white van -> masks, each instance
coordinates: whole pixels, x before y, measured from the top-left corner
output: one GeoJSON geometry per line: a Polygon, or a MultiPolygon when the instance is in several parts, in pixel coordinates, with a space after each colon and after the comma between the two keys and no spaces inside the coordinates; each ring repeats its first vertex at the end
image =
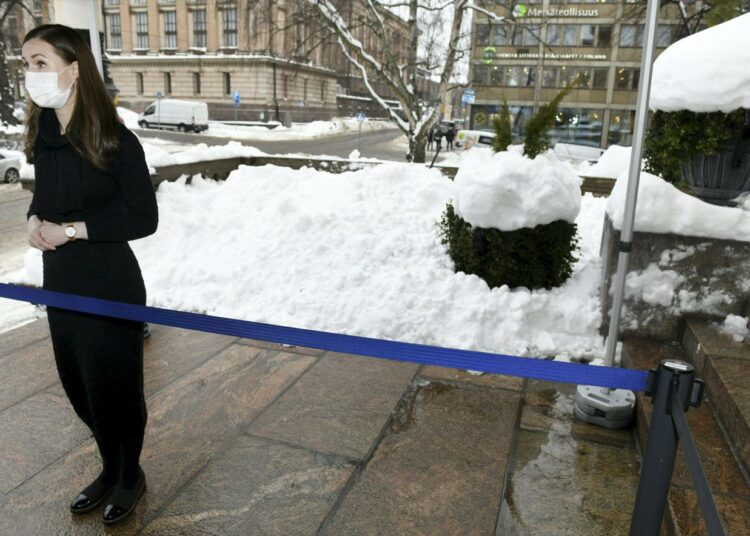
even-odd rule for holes
{"type": "Polygon", "coordinates": [[[454,145],[458,148],[468,149],[475,145],[486,147],[490,147],[495,136],[495,132],[472,130],[459,130],[454,141],[454,145]]]}
{"type": "Polygon", "coordinates": [[[200,132],[208,129],[208,106],[205,102],[168,99],[161,99],[149,105],[143,113],[139,115],[138,124],[141,128],[158,128],[175,129],[185,132],[191,131],[200,132]]]}

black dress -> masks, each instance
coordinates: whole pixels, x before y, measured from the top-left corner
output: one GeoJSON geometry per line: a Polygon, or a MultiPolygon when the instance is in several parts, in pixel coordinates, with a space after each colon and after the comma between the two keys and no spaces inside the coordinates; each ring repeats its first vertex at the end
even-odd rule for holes
{"type": "MultiPolygon", "coordinates": [[[[158,218],[156,200],[143,150],[136,136],[120,124],[120,152],[110,163],[107,173],[96,169],[74,149],[66,136],[60,134],[60,126],[53,109],[42,109],[34,151],[35,189],[28,215],[56,223],[85,221],[89,239],[69,242],[43,254],[43,288],[51,290],[137,304],[145,304],[146,293],[139,265],[127,242],[156,232],[158,218]]],[[[99,440],[120,444],[127,443],[140,454],[147,414],[143,388],[143,340],[141,323],[110,318],[49,307],[47,313],[57,368],[65,391],[75,411],[99,440]]]]}

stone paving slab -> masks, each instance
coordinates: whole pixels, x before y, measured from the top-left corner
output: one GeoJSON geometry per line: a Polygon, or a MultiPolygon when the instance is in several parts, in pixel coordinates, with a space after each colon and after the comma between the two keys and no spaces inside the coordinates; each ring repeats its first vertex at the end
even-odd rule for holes
{"type": "Polygon", "coordinates": [[[43,390],[60,381],[54,359],[51,341],[47,338],[18,349],[0,358],[0,366],[3,370],[12,372],[3,375],[2,386],[0,390],[0,411],[1,411],[33,394],[43,390]]]}
{"type": "Polygon", "coordinates": [[[42,318],[35,321],[7,332],[0,334],[0,363],[1,365],[5,356],[14,352],[19,349],[29,345],[49,338],[49,328],[46,318],[42,318]]]}
{"type": "Polygon", "coordinates": [[[415,374],[418,366],[414,364],[340,354],[328,353],[291,389],[258,418],[248,430],[250,434],[286,442],[318,452],[343,456],[353,460],[363,460],[367,456],[415,374]]]}
{"type": "Polygon", "coordinates": [[[90,432],[73,411],[65,394],[61,395],[48,390],[32,396],[0,413],[0,487],[0,492],[7,493],[35,474],[63,456],[69,451],[86,442],[91,436],[90,432]]]}
{"type": "Polygon", "coordinates": [[[492,374],[482,374],[480,375],[472,374],[466,371],[451,368],[430,366],[422,366],[419,371],[419,375],[427,379],[438,380],[444,383],[450,383],[469,384],[479,386],[490,387],[500,389],[519,390],[523,387],[524,379],[517,377],[492,374]]]}
{"type": "Polygon", "coordinates": [[[270,536],[314,535],[317,531],[356,467],[345,459],[324,455],[259,438],[243,435],[224,453],[209,463],[199,476],[189,483],[160,515],[144,529],[143,535],[166,536],[192,534],[214,534],[243,536],[260,534],[270,536]]]}
{"type": "MultiPolygon", "coordinates": [[[[298,355],[277,353],[240,345],[232,345],[206,363],[167,387],[149,400],[149,416],[142,460],[149,488],[133,516],[123,524],[107,531],[113,534],[133,534],[160,511],[175,493],[194,477],[208,462],[260,412],[311,365],[313,358],[298,355]]],[[[57,463],[38,474],[5,497],[0,508],[0,534],[99,534],[103,528],[99,516],[72,516],[67,510],[67,504],[77,492],[95,477],[100,468],[94,442],[90,441],[81,448],[74,450],[57,463]]]]}
{"type": "Polygon", "coordinates": [[[529,382],[526,392],[526,400],[513,463],[497,526],[497,535],[560,536],[600,535],[607,536],[627,534],[638,481],[639,465],[634,443],[629,430],[598,432],[594,426],[575,420],[573,416],[574,386],[565,386],[543,382],[529,382]]]}
{"type": "Polygon", "coordinates": [[[507,459],[512,442],[520,395],[512,391],[463,389],[445,384],[430,384],[416,387],[408,404],[401,407],[367,465],[323,531],[327,535],[480,535],[493,533],[502,491],[507,459]]]}
{"type": "MultiPolygon", "coordinates": [[[[668,506],[674,517],[681,520],[679,536],[706,536],[708,532],[703,519],[703,515],[696,496],[692,490],[677,487],[673,487],[670,491],[668,506]]],[[[715,495],[715,500],[726,529],[729,536],[750,536],[750,527],[748,511],[750,513],[750,499],[715,495]]]]}

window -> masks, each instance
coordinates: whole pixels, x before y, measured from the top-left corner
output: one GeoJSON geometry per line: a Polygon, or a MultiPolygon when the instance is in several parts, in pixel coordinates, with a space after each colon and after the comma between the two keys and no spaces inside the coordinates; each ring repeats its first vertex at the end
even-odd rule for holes
{"type": "Polygon", "coordinates": [[[135,12],[136,40],[137,49],[149,49],[148,21],[148,14],[145,12],[135,12]]]}
{"type": "Polygon", "coordinates": [[[604,68],[576,67],[560,66],[562,67],[548,67],[544,69],[542,76],[542,87],[547,88],[563,88],[567,85],[571,85],[575,84],[577,89],[606,89],[608,69],[604,68]]]}
{"type": "Polygon", "coordinates": [[[638,90],[640,69],[617,68],[615,74],[615,89],[620,90],[638,90]]]}
{"type": "Polygon", "coordinates": [[[575,46],[577,43],[577,36],[578,30],[576,25],[569,24],[563,26],[563,46],[575,46]]]}
{"type": "Polygon", "coordinates": [[[118,50],[121,49],[121,22],[119,14],[112,14],[107,16],[108,21],[109,33],[109,48],[118,50]]]}
{"type": "Polygon", "coordinates": [[[231,77],[230,73],[226,72],[223,73],[223,89],[224,95],[230,95],[231,93],[231,77]]]}
{"type": "Polygon", "coordinates": [[[557,24],[549,24],[547,27],[547,43],[551,46],[564,46],[568,47],[579,46],[611,47],[612,25],[597,25],[587,24],[581,25],[567,24],[563,25],[557,24]]]}
{"type": "Polygon", "coordinates": [[[479,64],[481,65],[474,65],[473,72],[473,84],[479,86],[484,86],[488,85],[489,66],[479,64]]]}
{"type": "Polygon", "coordinates": [[[635,110],[612,110],[610,118],[607,145],[615,144],[628,146],[632,144],[633,129],[635,122],[635,110]]]}
{"type": "Polygon", "coordinates": [[[675,41],[675,27],[671,25],[661,24],[657,26],[655,37],[655,43],[656,47],[665,48],[667,47],[675,41]]]}
{"type": "Polygon", "coordinates": [[[327,82],[322,80],[321,85],[320,99],[323,103],[326,99],[327,87],[327,82]]]}
{"type": "Polygon", "coordinates": [[[491,29],[490,25],[485,24],[481,24],[476,26],[476,46],[486,46],[490,44],[490,35],[491,29]]]}
{"type": "Polygon", "coordinates": [[[490,85],[495,86],[502,86],[502,82],[503,68],[499,66],[494,66],[489,70],[490,76],[490,85]]]}
{"type": "Polygon", "coordinates": [[[543,69],[542,76],[542,88],[554,88],[558,87],[557,79],[558,73],[558,67],[548,67],[543,69]]]}
{"type": "Polygon", "coordinates": [[[165,95],[171,95],[172,91],[172,88],[171,73],[164,73],[164,91],[165,95]]]}
{"type": "Polygon", "coordinates": [[[623,24],[620,30],[620,46],[625,47],[642,47],[643,41],[643,25],[623,24]]]}
{"type": "Polygon", "coordinates": [[[193,22],[193,46],[197,48],[205,48],[207,44],[206,10],[192,10],[193,22]]]}
{"type": "Polygon", "coordinates": [[[176,11],[167,11],[163,13],[164,21],[164,48],[175,49],[177,48],[177,30],[176,11]]]}
{"type": "Polygon", "coordinates": [[[594,69],[593,82],[592,89],[606,89],[607,87],[608,69],[604,68],[594,69]]]}
{"type": "Polygon", "coordinates": [[[598,25],[598,33],[597,46],[602,48],[606,48],[611,47],[612,43],[612,25],[598,25]]]}
{"type": "Polygon", "coordinates": [[[494,46],[504,46],[509,44],[509,39],[510,29],[506,26],[493,26],[490,36],[490,44],[494,46]]]}
{"type": "Polygon", "coordinates": [[[548,132],[552,145],[559,142],[565,142],[598,147],[601,145],[601,141],[603,128],[603,110],[572,108],[562,108],[558,112],[555,118],[555,124],[552,129],[548,132]]]}
{"type": "Polygon", "coordinates": [[[581,31],[580,46],[594,46],[595,42],[596,32],[596,28],[594,25],[586,24],[581,26],[581,31]]]}
{"type": "Polygon", "coordinates": [[[512,44],[515,46],[534,46],[538,44],[539,40],[538,38],[540,30],[540,25],[530,25],[526,27],[515,26],[512,30],[512,44]]]}
{"type": "Polygon", "coordinates": [[[192,72],[193,84],[193,94],[196,95],[200,95],[201,91],[201,77],[200,73],[196,72],[194,72],[193,74],[192,72]]]}
{"type": "Polygon", "coordinates": [[[223,9],[223,25],[224,47],[237,47],[237,13],[236,8],[223,9]]]}
{"type": "Polygon", "coordinates": [[[139,96],[144,94],[143,73],[136,73],[136,92],[139,96]]]}
{"type": "Polygon", "coordinates": [[[536,68],[532,67],[513,66],[505,67],[505,70],[503,76],[503,85],[507,87],[534,87],[536,79],[536,68]]]}

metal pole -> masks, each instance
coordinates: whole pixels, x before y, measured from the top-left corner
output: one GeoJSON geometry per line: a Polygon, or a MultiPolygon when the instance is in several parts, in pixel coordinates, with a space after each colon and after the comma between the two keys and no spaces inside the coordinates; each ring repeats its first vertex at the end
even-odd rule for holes
{"type": "Polygon", "coordinates": [[[605,352],[607,366],[612,366],[614,362],[624,292],[625,280],[632,240],[642,157],[643,141],[647,121],[648,103],[649,99],[654,51],[656,25],[658,16],[659,0],[648,0],[644,40],[636,114],[636,121],[629,170],[625,210],[618,249],[619,251],[617,269],[614,284],[614,295],[605,352]]]}
{"type": "Polygon", "coordinates": [[[634,509],[631,521],[630,536],[659,536],[661,525],[669,491],[678,445],[678,435],[672,420],[670,408],[672,392],[676,387],[680,403],[685,410],[689,405],[695,373],[693,366],[688,363],[676,360],[662,360],[655,375],[653,386],[648,394],[653,395],[653,408],[634,509]]]}
{"type": "Polygon", "coordinates": [[[96,0],[89,0],[88,3],[89,30],[91,50],[92,50],[94,57],[100,76],[104,79],[104,74],[102,62],[102,58],[96,10],[96,0]]]}

